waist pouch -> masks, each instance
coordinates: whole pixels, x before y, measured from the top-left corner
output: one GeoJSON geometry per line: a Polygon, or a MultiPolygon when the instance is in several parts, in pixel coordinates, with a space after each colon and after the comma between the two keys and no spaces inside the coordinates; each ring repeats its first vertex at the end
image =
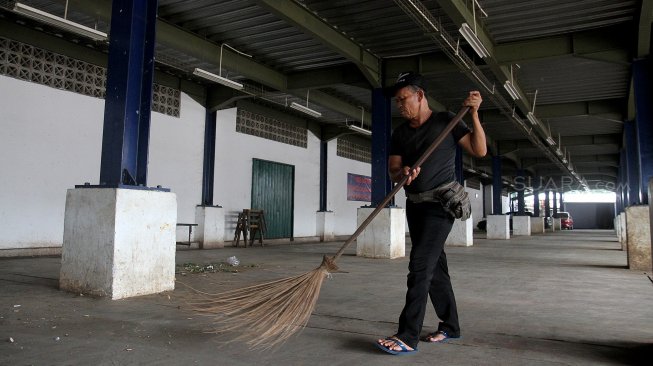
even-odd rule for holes
{"type": "Polygon", "coordinates": [[[455,181],[447,183],[428,191],[417,193],[406,193],[407,197],[410,201],[415,203],[428,202],[440,202],[445,210],[455,218],[458,219],[465,220],[469,218],[471,214],[471,204],[467,193],[462,185],[455,181]]]}

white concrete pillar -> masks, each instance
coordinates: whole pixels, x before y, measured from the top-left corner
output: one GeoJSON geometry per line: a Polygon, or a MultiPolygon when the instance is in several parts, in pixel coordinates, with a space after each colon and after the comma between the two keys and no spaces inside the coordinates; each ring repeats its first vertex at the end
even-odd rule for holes
{"type": "Polygon", "coordinates": [[[509,223],[510,215],[487,215],[487,239],[510,239],[510,232],[509,223]]]}
{"type": "Polygon", "coordinates": [[[552,219],[553,227],[553,231],[557,231],[556,230],[560,231],[561,229],[561,218],[554,218],[552,219]]]}
{"type": "Polygon", "coordinates": [[[531,236],[531,216],[513,216],[513,235],[516,236],[520,235],[521,236],[531,236]]]}
{"type": "Polygon", "coordinates": [[[540,216],[541,217],[532,217],[530,221],[531,223],[531,234],[540,234],[545,233],[545,218],[540,216]]]}
{"type": "Polygon", "coordinates": [[[652,268],[651,245],[649,205],[638,205],[625,208],[626,215],[627,249],[628,266],[630,269],[647,272],[651,272],[652,268]]]}
{"type": "Polygon", "coordinates": [[[330,211],[318,211],[316,214],[316,234],[320,239],[321,242],[330,241],[334,240],[334,224],[335,216],[334,212],[330,211]]]}
{"type": "Polygon", "coordinates": [[[177,207],[175,193],[147,190],[108,188],[78,188],[68,190],[66,200],[60,286],[62,290],[99,296],[105,296],[116,299],[156,293],[174,289],[177,207]]]}
{"type": "MultiPolygon", "coordinates": [[[[649,179],[648,189],[649,211],[649,235],[653,236],[651,233],[653,233],[653,205],[651,205],[651,200],[653,200],[653,178],[649,179]]],[[[653,257],[653,241],[651,241],[650,249],[653,257]]],[[[653,267],[653,258],[651,258],[651,264],[653,267]]]]}
{"type": "MultiPolygon", "coordinates": [[[[396,207],[391,208],[384,208],[361,234],[357,239],[357,256],[372,258],[382,258],[391,259],[405,256],[405,236],[406,230],[405,209],[396,207]]],[[[375,208],[360,207],[357,212],[357,221],[359,227],[375,208]]]]}
{"type": "Polygon", "coordinates": [[[196,206],[195,217],[196,222],[198,225],[194,230],[196,240],[200,242],[200,248],[205,249],[224,248],[225,228],[225,223],[224,208],[217,206],[196,206]]]}
{"type": "Polygon", "coordinates": [[[622,251],[626,251],[627,249],[627,237],[626,212],[624,211],[619,215],[620,225],[620,236],[619,240],[621,244],[622,250],[622,251]]]}
{"type": "Polygon", "coordinates": [[[473,218],[471,214],[468,219],[464,221],[457,219],[454,222],[452,229],[449,234],[445,242],[445,245],[452,246],[473,246],[473,218]]]}

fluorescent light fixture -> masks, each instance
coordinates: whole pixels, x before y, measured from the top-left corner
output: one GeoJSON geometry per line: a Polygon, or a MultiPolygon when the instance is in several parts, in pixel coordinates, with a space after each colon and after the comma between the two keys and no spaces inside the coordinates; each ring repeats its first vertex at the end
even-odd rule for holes
{"type": "Polygon", "coordinates": [[[467,23],[463,23],[459,31],[478,55],[480,58],[485,58],[490,56],[489,52],[483,44],[475,33],[467,23]]]}
{"type": "Polygon", "coordinates": [[[532,125],[539,125],[540,123],[539,121],[532,112],[528,112],[527,115],[528,120],[530,121],[532,125]]]}
{"type": "Polygon", "coordinates": [[[355,125],[348,125],[348,128],[352,130],[360,133],[366,135],[371,136],[372,134],[372,132],[371,131],[355,125]]]}
{"type": "Polygon", "coordinates": [[[107,40],[107,34],[103,32],[82,25],[40,10],[17,2],[13,7],[13,11],[28,17],[42,22],[67,31],[99,41],[103,41],[107,40]]]}
{"type": "Polygon", "coordinates": [[[322,114],[321,113],[310,108],[302,105],[295,102],[290,103],[290,107],[294,109],[314,117],[318,118],[322,116],[322,114]]]}
{"type": "Polygon", "coordinates": [[[563,157],[563,154],[561,149],[559,148],[558,147],[555,151],[555,152],[558,156],[563,157]]]}
{"type": "Polygon", "coordinates": [[[568,162],[568,161],[564,156],[562,159],[563,164],[567,164],[568,162]]]}
{"type": "Polygon", "coordinates": [[[557,145],[556,144],[556,143],[554,139],[550,136],[549,135],[546,139],[546,142],[551,146],[557,145]]]}
{"type": "Polygon", "coordinates": [[[231,88],[238,90],[242,90],[244,86],[242,84],[226,78],[209,72],[205,70],[199,68],[195,68],[193,72],[194,75],[201,77],[208,80],[213,81],[231,88]]]}
{"type": "Polygon", "coordinates": [[[488,178],[489,176],[487,173],[483,172],[482,171],[480,175],[485,178],[488,178]]]}
{"type": "Polygon", "coordinates": [[[504,87],[509,94],[513,100],[519,100],[520,98],[520,96],[517,90],[513,84],[508,80],[506,80],[505,84],[504,82],[504,87]]]}

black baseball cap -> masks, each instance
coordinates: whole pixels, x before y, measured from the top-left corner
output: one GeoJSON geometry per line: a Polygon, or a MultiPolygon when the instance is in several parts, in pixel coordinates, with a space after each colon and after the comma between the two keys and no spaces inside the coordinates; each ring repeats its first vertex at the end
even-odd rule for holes
{"type": "Polygon", "coordinates": [[[396,94],[397,91],[406,86],[413,85],[418,87],[426,92],[427,90],[427,84],[425,78],[420,74],[409,71],[407,72],[401,72],[398,76],[394,85],[386,88],[385,93],[387,96],[392,97],[396,94]]]}

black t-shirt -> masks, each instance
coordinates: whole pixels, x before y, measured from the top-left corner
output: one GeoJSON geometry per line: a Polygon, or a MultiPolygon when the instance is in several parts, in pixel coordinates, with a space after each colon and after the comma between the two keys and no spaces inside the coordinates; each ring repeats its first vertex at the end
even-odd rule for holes
{"type": "MultiPolygon", "coordinates": [[[[444,183],[450,182],[455,179],[454,166],[457,142],[471,131],[464,122],[460,121],[438,147],[424,163],[418,176],[411,184],[405,187],[406,192],[417,193],[430,190],[444,183]]],[[[409,122],[403,123],[393,131],[389,155],[401,155],[403,166],[412,166],[440,134],[449,122],[455,115],[449,112],[432,113],[426,122],[417,128],[410,127],[409,122]]]]}

